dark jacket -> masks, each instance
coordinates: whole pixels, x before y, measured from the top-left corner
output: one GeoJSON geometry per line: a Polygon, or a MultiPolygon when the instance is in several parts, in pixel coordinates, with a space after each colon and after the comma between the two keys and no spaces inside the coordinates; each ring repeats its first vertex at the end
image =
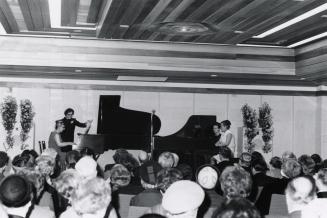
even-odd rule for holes
{"type": "Polygon", "coordinates": [[[74,118],[70,119],[63,118],[61,121],[64,123],[65,129],[61,134],[61,138],[63,142],[74,142],[74,136],[75,126],[81,127],[84,128],[87,126],[86,123],[81,123],[74,118]]]}

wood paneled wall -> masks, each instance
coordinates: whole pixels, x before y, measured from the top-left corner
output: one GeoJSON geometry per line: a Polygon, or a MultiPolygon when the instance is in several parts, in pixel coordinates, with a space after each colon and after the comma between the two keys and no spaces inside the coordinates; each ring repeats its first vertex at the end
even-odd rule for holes
{"type": "MultiPolygon", "coordinates": [[[[194,76],[203,74],[203,72],[233,73],[244,74],[242,73],[259,74],[288,75],[295,75],[294,52],[292,49],[280,48],[261,48],[215,45],[205,45],[162,43],[92,40],[57,38],[12,37],[4,36],[0,36],[0,65],[10,65],[73,67],[105,68],[128,69],[183,71],[190,71],[194,72],[194,76]]],[[[48,72],[54,74],[57,72],[48,72]]]]}

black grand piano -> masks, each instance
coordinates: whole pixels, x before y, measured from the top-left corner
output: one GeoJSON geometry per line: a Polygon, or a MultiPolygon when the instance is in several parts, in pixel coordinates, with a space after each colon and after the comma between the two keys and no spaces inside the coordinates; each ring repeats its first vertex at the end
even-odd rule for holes
{"type": "Polygon", "coordinates": [[[205,159],[206,154],[211,155],[213,150],[212,131],[212,125],[216,120],[216,116],[200,115],[193,115],[187,120],[185,125],[178,131],[174,134],[167,136],[156,136],[160,129],[161,125],[159,117],[153,114],[144,112],[127,109],[120,107],[120,102],[121,96],[115,95],[101,95],[100,100],[98,118],[97,135],[85,135],[82,139],[82,144],[87,147],[92,147],[99,154],[109,149],[115,149],[119,148],[151,151],[151,128],[154,136],[154,158],[164,151],[171,151],[177,153],[180,157],[180,162],[184,161],[194,166],[207,161],[200,158],[205,159]]]}

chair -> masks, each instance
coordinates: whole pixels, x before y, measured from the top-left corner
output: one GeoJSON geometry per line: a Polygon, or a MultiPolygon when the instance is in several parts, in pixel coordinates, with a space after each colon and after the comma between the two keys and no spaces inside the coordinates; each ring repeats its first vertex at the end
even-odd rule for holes
{"type": "Polygon", "coordinates": [[[274,215],[288,215],[288,213],[286,201],[285,195],[277,194],[272,194],[271,199],[271,201],[269,211],[269,215],[273,214],[274,215]]]}
{"type": "Polygon", "coordinates": [[[118,197],[119,206],[118,213],[119,213],[121,218],[127,218],[129,213],[129,205],[132,197],[136,196],[135,195],[123,194],[119,194],[118,197]]]}
{"type": "MultiPolygon", "coordinates": [[[[146,213],[150,208],[148,207],[131,206],[130,207],[129,205],[128,218],[137,218],[138,218],[146,213]]],[[[127,218],[127,217],[120,216],[122,217],[120,218],[127,218]]]]}

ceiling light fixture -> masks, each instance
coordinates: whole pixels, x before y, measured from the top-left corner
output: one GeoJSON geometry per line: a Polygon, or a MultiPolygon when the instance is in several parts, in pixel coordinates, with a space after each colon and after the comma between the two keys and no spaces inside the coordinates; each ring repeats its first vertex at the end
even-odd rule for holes
{"type": "Polygon", "coordinates": [[[54,28],[59,28],[61,25],[61,0],[49,0],[49,5],[50,17],[51,27],[54,28]]]}
{"type": "Polygon", "coordinates": [[[164,82],[169,78],[167,77],[156,77],[140,76],[118,76],[117,79],[119,81],[137,81],[154,82],[164,82]]]}
{"type": "Polygon", "coordinates": [[[303,14],[288,21],[269,30],[259,35],[253,36],[253,38],[263,38],[274,33],[279,31],[292,25],[306,19],[315,15],[323,11],[327,10],[327,3],[324,4],[319,6],[303,14]]]}
{"type": "Polygon", "coordinates": [[[286,47],[291,48],[298,47],[296,46],[302,45],[315,40],[325,37],[327,37],[327,32],[323,32],[325,33],[322,33],[312,37],[306,39],[295,43],[288,46],[286,47]]]}
{"type": "Polygon", "coordinates": [[[121,28],[129,28],[129,25],[120,25],[121,28]]]}

